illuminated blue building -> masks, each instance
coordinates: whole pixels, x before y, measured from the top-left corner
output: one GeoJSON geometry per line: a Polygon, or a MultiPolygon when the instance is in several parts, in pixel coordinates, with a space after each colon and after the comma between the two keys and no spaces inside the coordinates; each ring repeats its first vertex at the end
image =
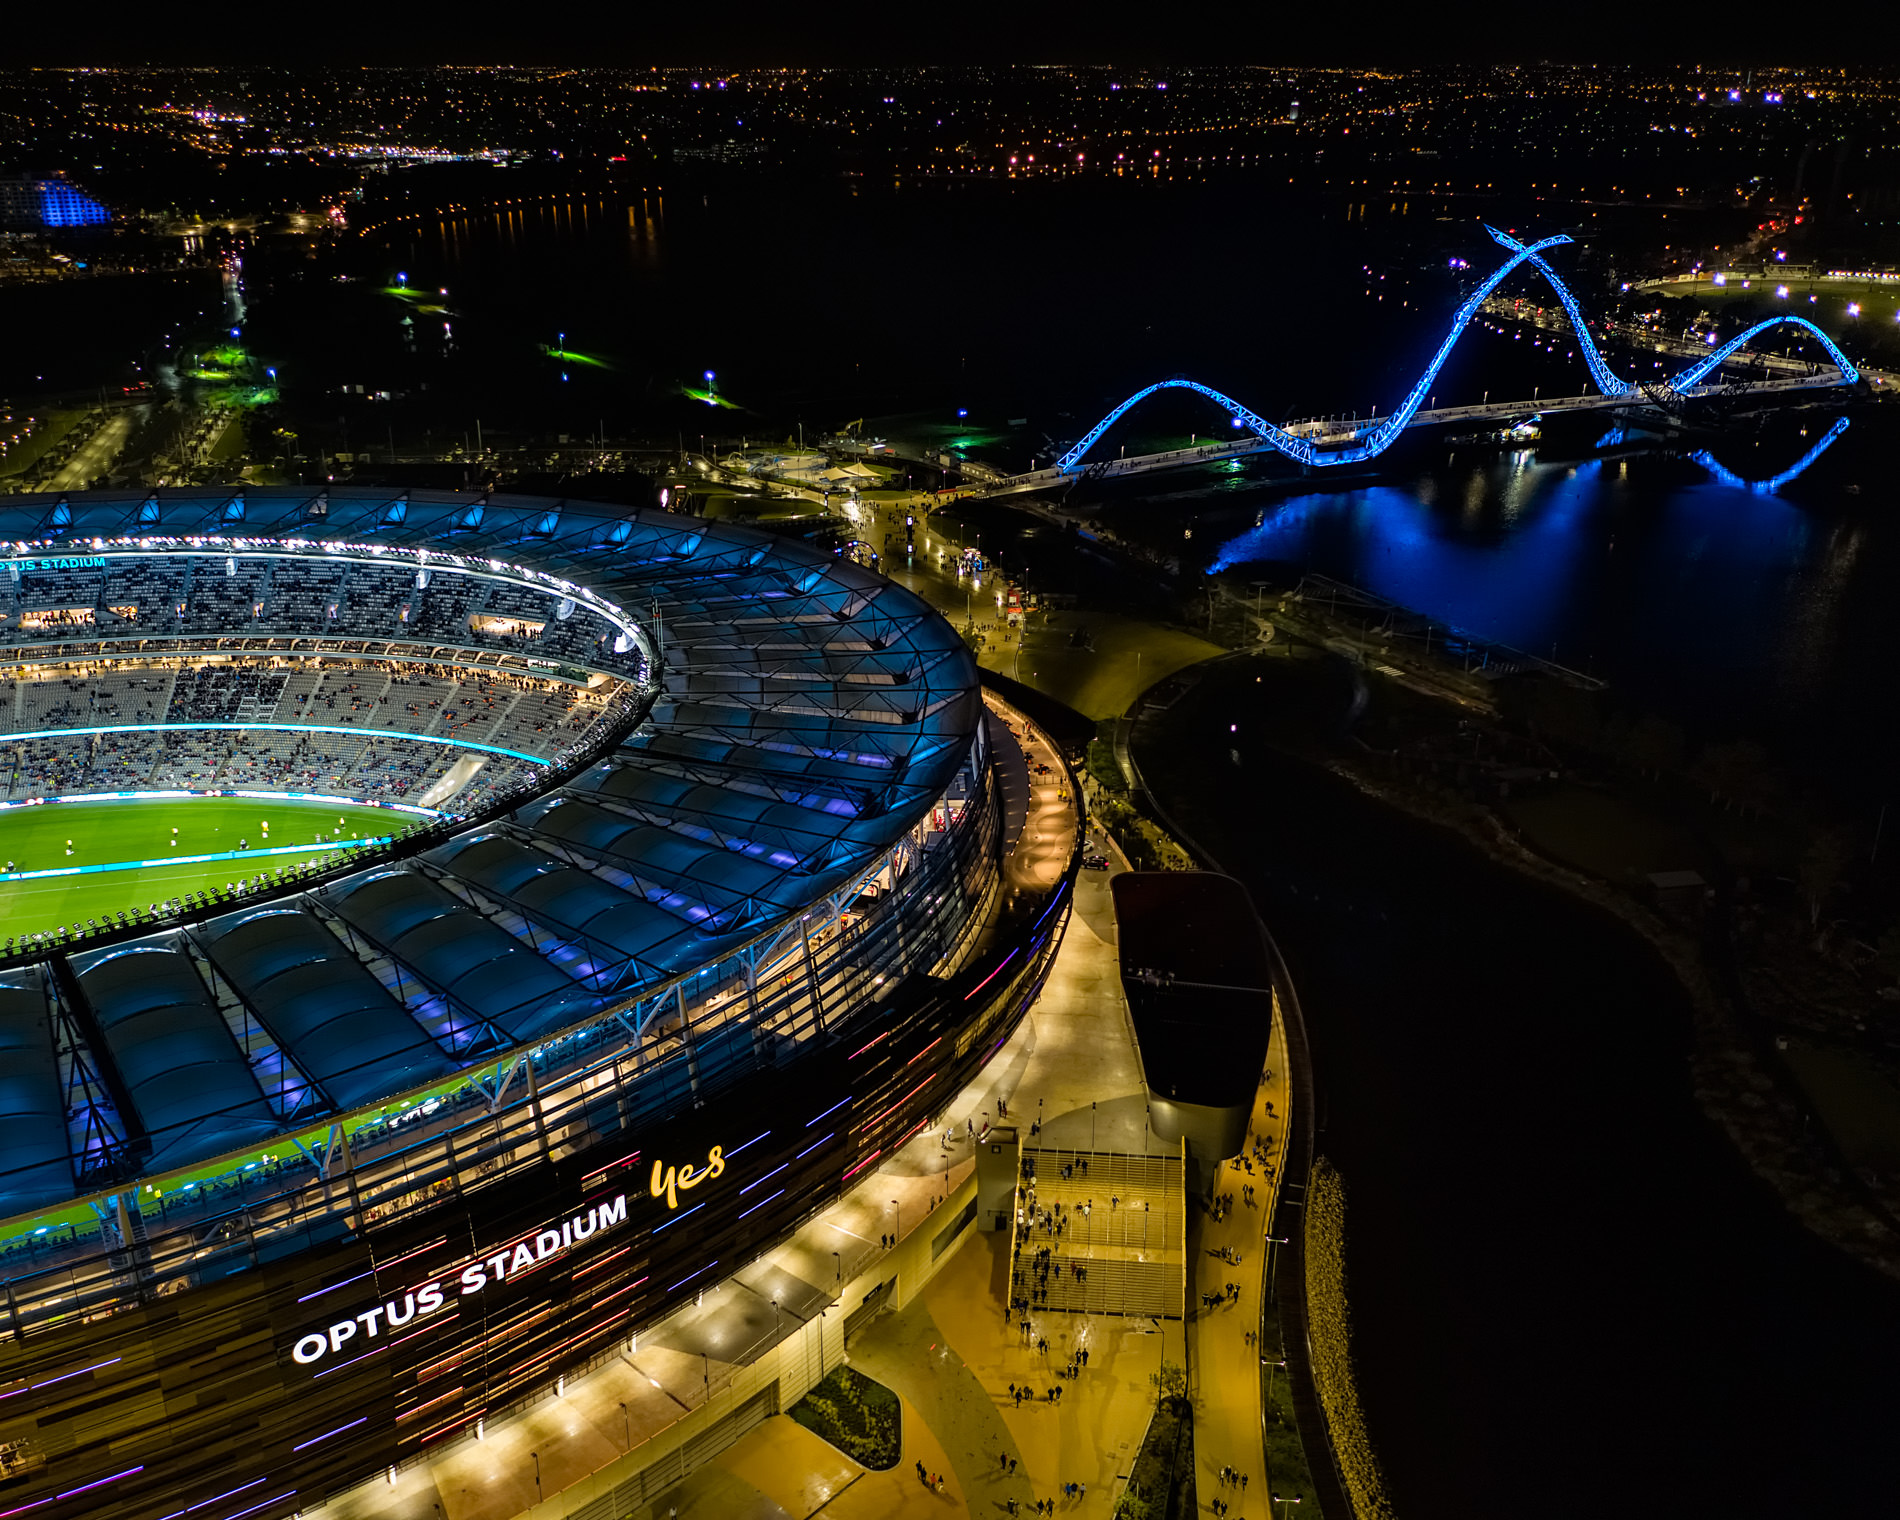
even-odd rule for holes
{"type": "Polygon", "coordinates": [[[110,209],[59,174],[44,177],[23,176],[0,179],[0,226],[10,230],[29,230],[104,225],[111,221],[110,209]]]}

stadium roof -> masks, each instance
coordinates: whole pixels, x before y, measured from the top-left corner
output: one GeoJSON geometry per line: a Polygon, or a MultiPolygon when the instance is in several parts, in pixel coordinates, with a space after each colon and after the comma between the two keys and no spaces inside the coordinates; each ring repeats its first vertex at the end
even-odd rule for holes
{"type": "Polygon", "coordinates": [[[0,502],[0,560],[86,555],[113,541],[375,543],[497,559],[588,588],[643,619],[664,674],[647,720],[602,762],[512,814],[467,828],[426,853],[135,940],[0,967],[0,1217],[37,1210],[112,1185],[134,1159],[141,1176],[187,1166],[319,1125],[596,1017],[751,940],[857,878],[917,823],[963,763],[981,713],[973,662],[955,633],[916,596],[832,554],[735,525],[572,500],[330,488],[19,497],[0,502]]]}

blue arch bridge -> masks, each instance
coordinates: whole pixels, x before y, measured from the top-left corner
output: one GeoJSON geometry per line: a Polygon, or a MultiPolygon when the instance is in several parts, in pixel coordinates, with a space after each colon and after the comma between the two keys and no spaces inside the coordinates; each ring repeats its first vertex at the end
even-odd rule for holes
{"type": "MultiPolygon", "coordinates": [[[[1456,423],[1477,424],[1505,422],[1528,414],[1655,405],[1723,391],[1721,366],[1767,330],[1786,325],[1801,329],[1820,344],[1834,370],[1810,374],[1804,366],[1790,378],[1756,382],[1750,394],[1855,385],[1862,373],[1814,323],[1793,314],[1775,315],[1697,357],[1665,381],[1647,386],[1618,377],[1597,347],[1576,298],[1543,256],[1547,250],[1573,241],[1560,233],[1528,245],[1488,225],[1485,231],[1511,254],[1459,307],[1439,348],[1399,406],[1387,416],[1343,422],[1325,419],[1279,426],[1214,388],[1186,378],[1167,378],[1136,392],[1114,408],[1048,468],[996,480],[982,487],[979,494],[992,495],[1051,488],[1086,478],[1111,478],[1274,451],[1306,467],[1323,468],[1365,464],[1387,451],[1408,428],[1456,423]],[[1424,407],[1434,381],[1464,331],[1499,284],[1526,263],[1551,285],[1568,317],[1597,394],[1529,401],[1520,399],[1430,411],[1424,407]],[[1185,389],[1204,395],[1232,416],[1234,437],[1165,453],[1090,462],[1086,456],[1115,423],[1147,398],[1165,389],[1185,389]]],[[[1842,418],[1825,441],[1830,444],[1846,424],[1842,418]]]]}

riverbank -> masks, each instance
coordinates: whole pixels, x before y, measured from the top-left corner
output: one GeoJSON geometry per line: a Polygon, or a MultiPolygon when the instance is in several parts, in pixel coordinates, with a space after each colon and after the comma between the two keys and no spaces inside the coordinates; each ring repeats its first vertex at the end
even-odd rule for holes
{"type": "MultiPolygon", "coordinates": [[[[1664,769],[1688,770],[1680,736],[1652,717],[1606,733],[1586,678],[1554,667],[1493,683],[1431,641],[1405,640],[1313,597],[1281,596],[1252,607],[1230,595],[1229,609],[1251,613],[1270,636],[1254,653],[1284,660],[1333,660],[1344,679],[1338,721],[1294,749],[1377,799],[1426,821],[1451,828],[1494,859],[1608,910],[1649,941],[1674,969],[1693,1005],[1696,1046],[1691,1062],[1698,1104],[1791,1212],[1833,1245],[1900,1278],[1900,1093],[1881,1044],[1883,1022],[1865,979],[1817,950],[1795,884],[1808,891],[1813,837],[1828,832],[1808,818],[1791,823],[1744,799],[1784,794],[1765,762],[1743,745],[1709,749],[1697,762],[1698,785],[1664,769]],[[1656,883],[1673,876],[1694,885],[1659,893],[1656,883]]],[[[1149,690],[1145,703],[1165,708],[1205,673],[1191,669],[1149,690]]]]}
{"type": "Polygon", "coordinates": [[[1130,740],[1147,785],[1188,835],[1213,839],[1275,928],[1304,1001],[1320,1083],[1321,1148],[1350,1186],[1355,1375],[1396,1513],[1408,1517],[1600,1516],[1602,1505],[1576,1481],[1606,1421],[1656,1435],[1616,1455],[1619,1514],[1774,1514],[1776,1494],[1803,1493],[1809,1512],[1878,1515],[1900,1470],[1878,1433],[1900,1410],[1879,1369],[1900,1350],[1900,1293],[1790,1217],[1698,1108],[1698,1014],[1673,965],[1631,925],[1535,859],[1507,865],[1508,835],[1484,841],[1413,813],[1327,765],[1352,688],[1337,662],[1260,655],[1218,661],[1130,740]],[[1759,1440],[1765,1390],[1772,1438],[1759,1440]]]}
{"type": "Polygon", "coordinates": [[[1811,1114],[1791,1088],[1791,1075],[1776,1071],[1762,1047],[1734,969],[1710,967],[1707,944],[1667,920],[1612,883],[1580,872],[1551,857],[1535,833],[1514,825],[1488,806],[1427,795],[1367,773],[1365,764],[1337,758],[1330,768],[1372,797],[1422,820],[1451,828],[1497,863],[1570,893],[1618,918],[1650,944],[1672,969],[1693,1009],[1695,1042],[1690,1062],[1695,1102],[1790,1213],[1832,1246],[1900,1280],[1900,1229],[1884,1204],[1849,1172],[1815,1134],[1811,1114]]]}

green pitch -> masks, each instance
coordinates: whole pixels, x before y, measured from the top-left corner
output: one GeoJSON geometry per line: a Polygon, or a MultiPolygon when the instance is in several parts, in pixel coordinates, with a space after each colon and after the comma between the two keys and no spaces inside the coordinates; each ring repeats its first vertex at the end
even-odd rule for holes
{"type": "MultiPolygon", "coordinates": [[[[205,797],[177,799],[127,799],[57,804],[0,810],[0,869],[9,872],[103,865],[240,851],[323,843],[345,848],[349,841],[382,838],[422,820],[411,814],[348,804],[205,797]]],[[[153,904],[188,892],[219,887],[285,866],[331,859],[330,851],[258,856],[0,882],[0,942],[153,904]]]]}

